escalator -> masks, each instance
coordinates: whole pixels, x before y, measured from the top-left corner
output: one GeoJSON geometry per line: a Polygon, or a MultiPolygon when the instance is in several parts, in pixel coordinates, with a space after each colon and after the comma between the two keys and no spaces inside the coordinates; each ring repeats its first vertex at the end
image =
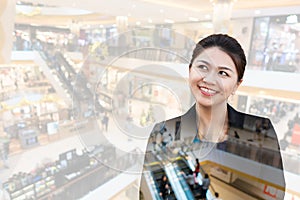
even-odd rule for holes
{"type": "Polygon", "coordinates": [[[69,73],[73,75],[76,75],[77,73],[72,65],[71,65],[60,51],[56,51],[55,56],[57,60],[58,60],[60,64],[64,65],[66,69],[68,72],[69,73]]]}
{"type": "Polygon", "coordinates": [[[53,76],[57,77],[58,81],[62,84],[61,85],[65,90],[71,98],[71,101],[73,105],[77,107],[77,106],[81,99],[81,95],[82,96],[79,91],[75,90],[72,84],[72,77],[74,76],[67,71],[65,66],[61,63],[59,59],[57,59],[56,54],[54,56],[47,52],[40,52],[43,56],[43,57],[47,62],[50,69],[53,75],[53,76]]]}
{"type": "Polygon", "coordinates": [[[169,181],[174,191],[176,198],[182,200],[192,200],[194,199],[193,195],[190,190],[189,187],[186,182],[177,165],[176,165],[172,163],[169,163],[165,165],[164,168],[165,171],[169,181]]]}
{"type": "MultiPolygon", "coordinates": [[[[182,158],[178,160],[177,159],[176,163],[178,167],[181,170],[179,171],[183,171],[186,175],[188,175],[190,170],[191,170],[189,166],[188,165],[187,161],[182,158]]],[[[200,188],[195,186],[196,187],[192,187],[192,189],[190,186],[190,189],[195,199],[199,199],[201,194],[200,188]]]]}
{"type": "MultiPolygon", "coordinates": [[[[102,106],[98,100],[94,101],[96,97],[93,93],[89,87],[89,83],[86,77],[82,71],[79,71],[78,74],[72,65],[71,65],[61,52],[58,51],[55,53],[55,57],[58,62],[62,66],[63,66],[68,75],[68,77],[72,77],[74,82],[73,88],[73,92],[74,90],[76,96],[81,100],[79,101],[85,101],[89,103],[90,104],[94,104],[96,110],[101,112],[102,111],[107,110],[105,111],[109,111],[112,109],[107,109],[107,107],[102,106]]],[[[97,99],[102,99],[102,96],[97,96],[97,99]]],[[[111,99],[109,99],[109,103],[111,103],[111,99]]]]}
{"type": "MultiPolygon", "coordinates": [[[[173,199],[188,200],[199,199],[200,191],[199,187],[194,188],[190,188],[183,175],[182,172],[188,173],[189,168],[189,164],[182,158],[178,159],[180,160],[174,162],[170,162],[170,160],[166,160],[166,155],[159,153],[160,154],[155,154],[149,151],[146,155],[146,165],[147,171],[151,174],[153,182],[152,190],[160,191],[160,185],[162,185],[162,179],[164,175],[166,175],[171,189],[168,195],[167,194],[168,199],[173,199]]],[[[148,182],[150,179],[148,177],[148,182]]],[[[152,197],[153,200],[153,194],[152,197]]],[[[149,183],[148,186],[149,188],[149,183]]]]}
{"type": "MultiPolygon", "coordinates": [[[[164,169],[164,165],[162,161],[160,156],[155,154],[151,152],[149,152],[146,154],[146,158],[145,160],[147,164],[145,165],[147,169],[148,175],[149,176],[147,181],[149,182],[153,181],[151,185],[150,191],[152,195],[151,198],[154,199],[163,199],[161,195],[158,193],[162,192],[160,190],[161,185],[162,187],[162,182],[163,176],[166,176],[166,173],[164,169]]],[[[170,187],[170,189],[167,195],[168,200],[173,200],[177,199],[171,186],[172,186],[169,181],[170,181],[168,178],[168,184],[170,187]]]]}
{"type": "Polygon", "coordinates": [[[74,94],[75,98],[79,100],[79,101],[83,101],[89,99],[94,99],[91,97],[93,97],[91,93],[87,87],[87,83],[85,79],[82,78],[80,72],[78,75],[76,72],[74,68],[66,59],[61,52],[57,51],[55,53],[55,64],[59,66],[58,69],[59,72],[63,72],[63,74],[64,78],[68,81],[70,86],[71,86],[72,93],[74,94]],[[71,85],[71,80],[73,83],[73,85],[71,85]]]}
{"type": "MultiPolygon", "coordinates": [[[[179,151],[178,153],[179,157],[176,159],[175,163],[181,171],[183,171],[187,175],[190,168],[193,172],[195,169],[195,163],[193,163],[193,159],[194,161],[196,157],[193,153],[194,152],[190,152],[190,155],[183,151],[179,151]]],[[[209,189],[206,194],[206,199],[210,200],[215,198],[214,195],[216,191],[215,190],[212,184],[210,184],[209,189]]],[[[191,192],[193,193],[195,199],[199,199],[201,194],[200,192],[201,192],[200,186],[196,186],[195,188],[191,188],[191,192]]],[[[206,173],[202,167],[201,165],[200,168],[200,172],[198,175],[197,180],[199,185],[203,184],[202,183],[202,179],[206,173]]]]}
{"type": "Polygon", "coordinates": [[[55,64],[52,60],[50,55],[46,52],[40,52],[37,52],[35,57],[35,61],[41,68],[43,72],[43,73],[49,81],[57,93],[66,103],[70,105],[73,103],[72,94],[70,91],[69,85],[66,84],[65,78],[63,78],[60,74],[59,75],[55,69],[55,64]]]}
{"type": "MultiPolygon", "coordinates": [[[[151,169],[151,173],[152,171],[153,178],[156,184],[158,193],[162,192],[160,191],[160,187],[162,183],[162,179],[165,174],[166,176],[166,174],[163,168],[159,165],[154,165],[150,167],[151,169]]],[[[173,200],[177,199],[171,186],[170,188],[170,190],[168,195],[167,196],[169,200],[173,200]]],[[[170,184],[168,185],[172,186],[170,184]]]]}

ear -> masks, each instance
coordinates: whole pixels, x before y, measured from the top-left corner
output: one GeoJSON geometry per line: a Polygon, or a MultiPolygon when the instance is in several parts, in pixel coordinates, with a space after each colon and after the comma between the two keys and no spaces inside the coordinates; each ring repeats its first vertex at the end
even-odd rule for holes
{"type": "Polygon", "coordinates": [[[238,82],[237,83],[233,90],[231,94],[234,95],[236,91],[240,85],[243,81],[243,79],[242,79],[238,82]]]}

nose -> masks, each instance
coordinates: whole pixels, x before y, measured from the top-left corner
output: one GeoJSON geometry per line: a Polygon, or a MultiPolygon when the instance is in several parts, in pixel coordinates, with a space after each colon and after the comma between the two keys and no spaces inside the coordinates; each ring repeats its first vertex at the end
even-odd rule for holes
{"type": "Polygon", "coordinates": [[[216,75],[212,72],[205,74],[204,78],[203,76],[203,81],[209,84],[215,84],[216,82],[216,75]]]}

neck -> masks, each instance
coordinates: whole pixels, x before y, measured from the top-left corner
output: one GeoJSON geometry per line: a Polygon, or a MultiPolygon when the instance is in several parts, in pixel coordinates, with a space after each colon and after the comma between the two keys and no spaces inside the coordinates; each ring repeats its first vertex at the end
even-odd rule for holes
{"type": "Polygon", "coordinates": [[[227,108],[227,104],[226,102],[223,104],[219,104],[212,107],[205,107],[197,103],[196,105],[197,125],[198,131],[198,135],[200,139],[206,139],[210,141],[218,141],[223,136],[225,137],[227,131],[228,123],[227,108]]]}

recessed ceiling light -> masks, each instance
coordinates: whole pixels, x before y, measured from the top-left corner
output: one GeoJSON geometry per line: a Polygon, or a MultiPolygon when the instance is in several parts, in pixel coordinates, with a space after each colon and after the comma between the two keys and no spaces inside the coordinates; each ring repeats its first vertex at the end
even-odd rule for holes
{"type": "Polygon", "coordinates": [[[164,10],[162,9],[160,9],[160,13],[164,13],[164,10]]]}
{"type": "Polygon", "coordinates": [[[148,23],[152,23],[153,22],[151,18],[149,18],[148,21],[148,23]]]}
{"type": "Polygon", "coordinates": [[[142,22],[138,21],[136,23],[137,26],[141,25],[141,23],[142,22]]]}

